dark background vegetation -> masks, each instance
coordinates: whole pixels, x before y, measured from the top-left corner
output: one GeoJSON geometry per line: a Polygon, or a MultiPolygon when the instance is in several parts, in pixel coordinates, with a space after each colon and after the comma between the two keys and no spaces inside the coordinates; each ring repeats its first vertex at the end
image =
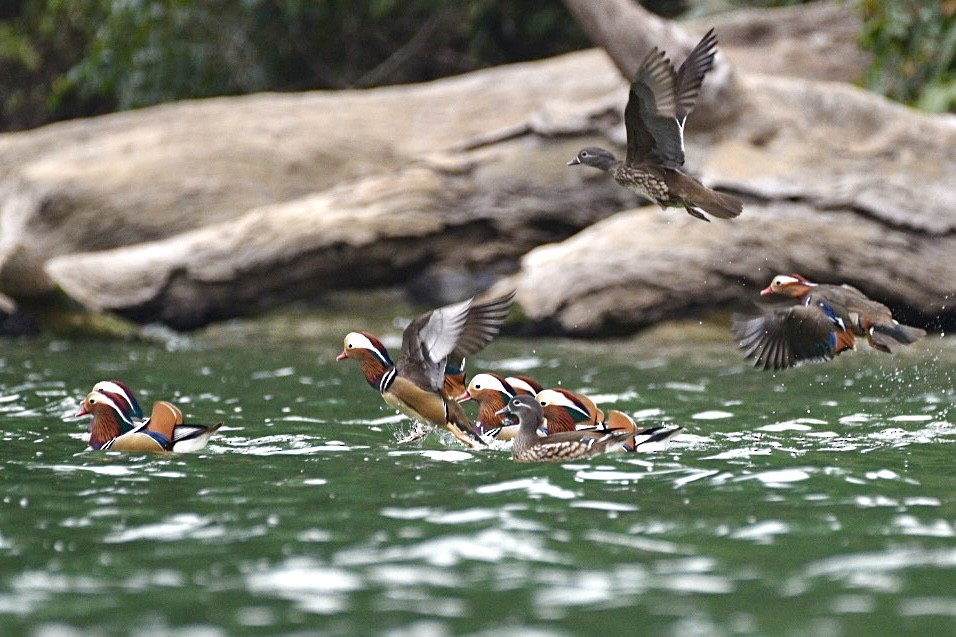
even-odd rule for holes
{"type": "MultiPolygon", "coordinates": [[[[468,0],[243,0],[6,0],[0,3],[0,131],[25,129],[60,120],[146,106],[174,100],[265,91],[354,88],[429,80],[497,64],[547,57],[590,45],[559,0],[468,0]]],[[[866,22],[862,44],[876,53],[874,65],[862,82],[894,98],[933,111],[953,111],[955,106],[956,0],[856,0],[866,22]]],[[[736,7],[794,4],[778,0],[645,0],[645,7],[669,17],[736,7]]]]}

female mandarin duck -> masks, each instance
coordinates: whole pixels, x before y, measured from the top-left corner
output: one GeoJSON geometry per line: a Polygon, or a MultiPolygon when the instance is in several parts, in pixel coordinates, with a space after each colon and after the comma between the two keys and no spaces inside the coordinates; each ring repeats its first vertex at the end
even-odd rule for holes
{"type": "Polygon", "coordinates": [[[76,416],[93,415],[89,445],[92,449],[101,450],[167,452],[187,452],[196,451],[205,447],[212,435],[223,426],[223,422],[210,426],[184,424],[182,412],[166,400],[155,403],[150,418],[140,423],[135,423],[127,414],[127,406],[118,395],[110,392],[93,391],[86,396],[76,416]]]}
{"type": "Polygon", "coordinates": [[[677,71],[667,57],[655,47],[644,59],[631,86],[624,116],[627,139],[626,157],[622,162],[606,149],[590,147],[583,149],[567,165],[586,165],[608,172],[619,184],[663,207],[683,207],[690,215],[708,222],[705,213],[721,218],[734,218],[742,212],[742,202],[734,196],[714,191],[680,170],[685,161],[683,132],[686,119],[694,107],[705,75],[712,67],[717,48],[717,39],[712,28],[691,52],[677,71]]]}
{"type": "Polygon", "coordinates": [[[648,443],[664,441],[678,434],[683,427],[657,426],[641,429],[629,415],[617,410],[611,410],[604,414],[589,397],[560,388],[543,390],[535,396],[536,401],[541,405],[545,422],[545,432],[550,433],[588,429],[623,431],[630,433],[631,440],[621,447],[627,451],[637,451],[640,446],[648,443]]]}
{"type": "Polygon", "coordinates": [[[510,308],[514,296],[515,292],[477,304],[473,299],[435,309],[416,318],[404,329],[401,356],[397,364],[393,363],[387,351],[380,341],[368,332],[351,332],[345,338],[343,352],[335,359],[340,361],[350,358],[357,359],[368,383],[381,393],[386,403],[415,420],[447,428],[462,442],[469,446],[483,446],[480,433],[471,422],[458,402],[450,397],[445,384],[445,375],[448,359],[463,360],[484,348],[496,335],[510,308]]]}
{"type": "Polygon", "coordinates": [[[914,343],[927,334],[923,329],[899,324],[886,306],[869,298],[852,286],[817,284],[798,274],[775,276],[769,286],[761,291],[761,296],[778,296],[791,300],[793,305],[772,309],[757,317],[734,315],[732,329],[748,359],[755,358],[755,367],[777,370],[784,369],[805,361],[829,360],[843,351],[855,348],[855,336],[865,336],[870,346],[880,351],[889,352],[896,346],[914,343]]]}
{"type": "Polygon", "coordinates": [[[539,434],[545,423],[543,409],[534,397],[523,395],[512,398],[499,413],[511,421],[518,419],[518,432],[514,439],[512,450],[512,458],[517,462],[560,462],[587,458],[604,453],[621,445],[634,434],[628,431],[596,429],[569,431],[544,435],[539,434]]]}

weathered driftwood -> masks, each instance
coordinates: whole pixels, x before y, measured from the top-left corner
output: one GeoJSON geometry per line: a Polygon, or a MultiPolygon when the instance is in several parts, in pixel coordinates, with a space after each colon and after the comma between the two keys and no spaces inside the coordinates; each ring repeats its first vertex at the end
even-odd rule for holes
{"type": "MultiPolygon", "coordinates": [[[[402,285],[437,269],[469,276],[475,285],[517,268],[521,254],[542,243],[557,242],[637,201],[596,171],[568,169],[564,164],[583,144],[623,142],[620,120],[628,83],[599,50],[495,69],[417,86],[189,102],[0,136],[0,290],[23,300],[58,287],[93,309],[116,311],[141,321],[159,320],[184,329],[339,288],[402,285]]],[[[925,116],[844,84],[733,71],[728,63],[707,79],[720,103],[731,110],[710,110],[705,99],[688,137],[688,169],[747,198],[744,216],[707,225],[674,211],[623,212],[563,244],[531,251],[514,280],[528,316],[578,334],[606,328],[633,329],[665,317],[749,298],[753,290],[739,283],[762,284],[775,270],[801,270],[806,276],[859,283],[871,296],[911,306],[924,317],[940,313],[939,288],[956,267],[947,256],[956,203],[945,186],[956,178],[956,127],[950,118],[925,116]],[[733,88],[732,99],[720,102],[721,89],[733,88]]],[[[729,19],[720,40],[731,61],[757,59],[745,42],[733,44],[773,24],[776,34],[816,32],[816,53],[843,49],[853,7],[827,6],[729,19]]],[[[680,42],[654,41],[681,59],[680,42]]],[[[809,53],[797,73],[820,66],[809,53]]]]}
{"type": "Polygon", "coordinates": [[[530,319],[547,331],[583,335],[633,330],[664,319],[705,313],[716,307],[745,307],[759,299],[757,291],[779,272],[800,272],[812,279],[850,282],[875,298],[886,299],[895,305],[906,304],[900,318],[935,327],[942,325],[935,317],[953,316],[956,234],[932,238],[898,227],[888,226],[877,219],[839,210],[823,211],[806,202],[780,201],[749,206],[748,232],[741,232],[734,223],[715,223],[701,231],[701,221],[651,207],[624,212],[599,222],[562,243],[537,248],[524,257],[520,273],[499,285],[517,287],[518,296],[530,319]]]}

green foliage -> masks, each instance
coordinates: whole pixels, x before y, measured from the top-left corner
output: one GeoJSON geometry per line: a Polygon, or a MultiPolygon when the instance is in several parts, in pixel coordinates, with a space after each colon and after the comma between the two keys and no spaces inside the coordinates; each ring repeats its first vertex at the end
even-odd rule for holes
{"type": "Polygon", "coordinates": [[[865,23],[863,45],[874,53],[874,63],[866,77],[866,83],[872,89],[897,100],[934,112],[956,111],[956,0],[861,0],[865,23]]]}
{"type": "MultiPolygon", "coordinates": [[[[150,105],[173,100],[255,92],[359,87],[423,81],[491,65],[550,56],[590,45],[560,0],[133,0],[12,0],[0,2],[0,130],[27,128],[55,120],[150,105]]],[[[875,63],[867,79],[871,87],[892,97],[931,110],[954,110],[956,95],[953,60],[956,49],[956,0],[858,0],[866,18],[865,45],[875,52],[875,63]]],[[[803,0],[642,0],[647,7],[669,16],[691,9],[789,4],[803,0]]]]}
{"type": "Polygon", "coordinates": [[[24,0],[8,11],[0,10],[0,75],[10,81],[1,81],[0,129],[33,126],[46,120],[144,106],[177,99],[256,92],[358,87],[428,80],[489,65],[549,56],[589,45],[559,0],[524,2],[497,0],[242,0],[24,0]],[[32,105],[34,112],[18,107],[32,105]]]}

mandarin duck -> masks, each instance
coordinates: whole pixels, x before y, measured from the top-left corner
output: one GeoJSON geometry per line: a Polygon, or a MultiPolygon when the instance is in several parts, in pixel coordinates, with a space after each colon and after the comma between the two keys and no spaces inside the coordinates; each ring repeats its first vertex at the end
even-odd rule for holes
{"type": "Polygon", "coordinates": [[[541,404],[549,433],[554,433],[579,429],[596,427],[604,421],[605,415],[590,398],[563,388],[555,388],[539,391],[534,398],[541,404]]]}
{"type": "Polygon", "coordinates": [[[529,395],[533,396],[543,390],[543,386],[536,380],[526,375],[507,376],[505,379],[515,391],[517,395],[529,395]]]}
{"type": "Polygon", "coordinates": [[[514,291],[506,295],[478,303],[471,299],[439,308],[421,315],[411,322],[403,332],[402,353],[398,363],[393,363],[384,345],[369,332],[351,332],[345,337],[343,350],[336,360],[356,358],[369,385],[380,392],[386,403],[418,422],[445,427],[461,442],[471,447],[484,446],[481,436],[458,402],[449,396],[445,383],[445,374],[448,359],[463,360],[487,346],[498,332],[513,302],[514,291]]]}
{"type": "Polygon", "coordinates": [[[610,410],[605,413],[588,397],[562,388],[542,390],[534,398],[541,405],[545,419],[545,433],[552,433],[588,429],[625,431],[630,433],[632,439],[621,447],[626,451],[637,451],[641,445],[668,440],[682,431],[682,427],[655,426],[641,429],[630,416],[618,410],[610,410]]]}
{"type": "Polygon", "coordinates": [[[677,71],[663,52],[654,47],[643,61],[631,86],[624,114],[627,141],[626,158],[621,162],[608,150],[595,147],[583,148],[568,166],[585,165],[602,170],[612,176],[618,184],[664,208],[681,206],[692,216],[708,222],[705,213],[721,218],[733,218],[742,213],[742,202],[732,195],[716,192],[680,170],[684,163],[684,125],[696,102],[704,77],[712,66],[717,50],[717,38],[712,28],[690,53],[677,71]]]}
{"type": "Polygon", "coordinates": [[[544,435],[539,432],[545,425],[543,409],[534,397],[523,395],[512,398],[506,406],[499,411],[499,415],[506,416],[506,422],[510,424],[517,418],[518,431],[514,439],[512,450],[513,460],[517,462],[561,462],[587,458],[607,452],[625,443],[626,439],[632,436],[631,432],[609,429],[592,429],[569,431],[544,435]]]}
{"type": "Polygon", "coordinates": [[[444,389],[446,394],[451,398],[461,403],[463,397],[466,393],[466,384],[467,376],[465,370],[465,361],[464,357],[456,356],[454,352],[446,360],[446,364],[444,378],[444,389]]]}
{"type": "Polygon", "coordinates": [[[853,286],[817,284],[798,274],[776,275],[768,286],[760,292],[761,296],[778,296],[789,300],[792,304],[771,309],[758,316],[733,315],[732,330],[747,358],[754,358],[756,367],[766,370],[781,370],[802,362],[829,360],[846,350],[855,348],[856,336],[866,337],[870,346],[880,351],[891,352],[893,347],[914,343],[927,334],[924,330],[898,323],[887,306],[868,298],[853,286]]]}
{"type": "Polygon", "coordinates": [[[114,398],[123,409],[123,411],[129,418],[135,422],[144,420],[144,413],[133,392],[129,386],[125,383],[117,380],[107,380],[97,382],[90,391],[104,393],[110,395],[114,398]]]}
{"type": "Polygon", "coordinates": [[[166,401],[159,401],[154,404],[150,418],[140,423],[134,422],[127,414],[127,407],[116,393],[93,391],[86,396],[76,416],[92,415],[92,422],[89,446],[97,450],[168,452],[193,452],[204,448],[213,434],[223,426],[221,422],[213,426],[185,424],[182,413],[176,406],[166,401]]]}
{"type": "Polygon", "coordinates": [[[476,401],[478,405],[477,419],[475,423],[477,429],[484,435],[492,435],[499,440],[510,440],[517,432],[517,427],[506,427],[504,423],[504,415],[498,413],[518,392],[507,379],[497,374],[488,372],[475,375],[470,381],[464,394],[459,398],[459,402],[476,401]]]}

